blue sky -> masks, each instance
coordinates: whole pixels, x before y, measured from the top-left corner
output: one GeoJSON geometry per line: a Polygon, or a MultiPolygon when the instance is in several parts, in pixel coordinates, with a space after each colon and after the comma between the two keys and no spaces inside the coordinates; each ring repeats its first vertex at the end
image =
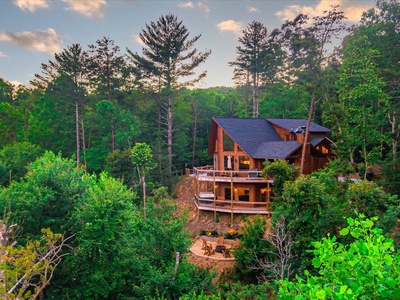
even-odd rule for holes
{"type": "Polygon", "coordinates": [[[146,24],[156,20],[162,15],[171,13],[177,16],[189,30],[192,37],[198,34],[202,36],[195,46],[201,51],[211,48],[212,54],[202,68],[208,70],[208,77],[196,87],[204,88],[218,86],[233,86],[232,77],[232,68],[228,66],[228,61],[234,61],[236,56],[235,51],[241,31],[253,20],[260,21],[270,30],[280,26],[287,19],[291,19],[301,12],[311,15],[319,15],[331,5],[339,5],[345,12],[350,22],[358,22],[362,12],[374,6],[375,0],[309,0],[240,0],[164,1],[149,0],[145,1],[133,0],[0,0],[0,78],[13,83],[21,83],[27,85],[34,75],[41,72],[40,65],[54,59],[54,54],[71,45],[77,43],[86,49],[89,44],[93,44],[104,37],[111,38],[124,54],[127,47],[134,52],[141,53],[141,46],[137,37],[146,24]]]}

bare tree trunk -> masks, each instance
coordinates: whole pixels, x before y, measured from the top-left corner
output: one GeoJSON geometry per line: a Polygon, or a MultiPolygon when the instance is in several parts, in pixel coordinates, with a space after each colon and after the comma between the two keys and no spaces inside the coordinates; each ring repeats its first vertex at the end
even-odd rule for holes
{"type": "Polygon", "coordinates": [[[259,102],[258,95],[258,82],[257,73],[253,73],[253,118],[258,118],[259,116],[259,105],[258,100],[259,102]]]}
{"type": "Polygon", "coordinates": [[[176,260],[174,270],[174,275],[172,279],[172,281],[175,281],[176,275],[178,268],[180,260],[180,252],[176,252],[176,260]]]}
{"type": "Polygon", "coordinates": [[[194,159],[195,159],[196,150],[197,136],[197,107],[194,101],[194,99],[192,103],[193,109],[193,116],[194,118],[193,123],[194,121],[193,130],[193,142],[192,159],[192,167],[194,167],[195,163],[194,159]]]}
{"type": "Polygon", "coordinates": [[[112,134],[111,139],[112,147],[112,151],[116,150],[115,149],[115,129],[114,120],[111,120],[111,128],[112,134]]]}
{"type": "Polygon", "coordinates": [[[313,112],[315,101],[315,95],[313,92],[308,117],[307,122],[305,135],[303,143],[303,148],[302,150],[300,174],[304,174],[306,153],[307,149],[307,143],[309,143],[309,129],[313,112]]]}
{"type": "Polygon", "coordinates": [[[142,173],[141,177],[143,192],[144,214],[144,219],[146,219],[146,185],[145,174],[144,172],[146,171],[142,170],[143,174],[142,173]]]}
{"type": "Polygon", "coordinates": [[[245,93],[245,117],[247,118],[249,114],[249,96],[250,78],[250,74],[247,70],[246,72],[247,72],[246,76],[245,93]]]}
{"type": "Polygon", "coordinates": [[[167,165],[168,176],[171,176],[172,172],[173,152],[172,146],[173,138],[173,105],[171,95],[168,96],[167,113],[167,137],[168,157],[168,167],[167,165]]]}
{"type": "Polygon", "coordinates": [[[77,98],[75,101],[75,106],[76,128],[76,154],[77,166],[79,167],[81,162],[80,161],[80,142],[79,125],[79,104],[77,98]]]}
{"type": "Polygon", "coordinates": [[[82,99],[81,104],[81,123],[82,141],[82,145],[83,155],[85,170],[87,171],[86,153],[86,141],[85,132],[84,115],[84,102],[82,99]]]}
{"type": "Polygon", "coordinates": [[[394,166],[397,160],[397,151],[398,139],[400,135],[400,131],[398,130],[397,121],[397,114],[398,110],[396,108],[393,112],[392,116],[388,115],[389,121],[391,125],[392,139],[392,161],[394,166]]]}

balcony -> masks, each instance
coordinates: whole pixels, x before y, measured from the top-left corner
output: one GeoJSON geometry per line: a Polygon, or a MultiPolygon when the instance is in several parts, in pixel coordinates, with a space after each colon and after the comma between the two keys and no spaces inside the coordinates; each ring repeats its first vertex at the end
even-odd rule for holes
{"type": "Polygon", "coordinates": [[[222,182],[245,183],[265,183],[267,182],[272,183],[274,179],[269,177],[268,180],[264,177],[261,176],[261,171],[255,170],[238,171],[228,170],[216,170],[211,166],[207,166],[203,167],[193,168],[193,175],[196,179],[200,181],[217,182],[222,182]]]}
{"type": "Polygon", "coordinates": [[[198,209],[202,211],[209,211],[226,213],[239,214],[259,214],[270,215],[271,211],[270,207],[272,203],[268,202],[249,202],[241,201],[221,200],[213,199],[209,197],[206,198],[202,197],[200,192],[200,195],[195,195],[195,204],[198,209]]]}
{"type": "Polygon", "coordinates": [[[194,168],[193,173],[195,180],[195,191],[194,195],[196,207],[201,211],[208,211],[228,213],[235,214],[259,214],[270,215],[271,211],[271,195],[273,178],[266,178],[261,176],[261,172],[255,169],[244,171],[216,170],[210,166],[194,168]],[[238,194],[239,190],[246,190],[248,194],[238,194]]]}

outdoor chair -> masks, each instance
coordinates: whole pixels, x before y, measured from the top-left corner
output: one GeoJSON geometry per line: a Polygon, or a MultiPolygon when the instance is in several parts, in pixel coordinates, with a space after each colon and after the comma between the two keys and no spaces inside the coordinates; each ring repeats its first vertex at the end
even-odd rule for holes
{"type": "Polygon", "coordinates": [[[208,255],[209,256],[213,254],[215,254],[215,250],[212,247],[211,242],[209,245],[207,242],[207,245],[205,247],[204,255],[208,255]]]}
{"type": "Polygon", "coordinates": [[[224,248],[226,249],[222,251],[224,258],[230,258],[231,257],[230,252],[231,249],[229,248],[224,248]]]}
{"type": "Polygon", "coordinates": [[[204,239],[202,239],[202,248],[200,249],[205,250],[208,245],[206,240],[204,239]]]}

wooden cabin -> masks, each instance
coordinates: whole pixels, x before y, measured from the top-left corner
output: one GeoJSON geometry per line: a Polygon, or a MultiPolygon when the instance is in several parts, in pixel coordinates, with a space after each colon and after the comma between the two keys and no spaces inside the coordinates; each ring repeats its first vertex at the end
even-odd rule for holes
{"type": "MultiPolygon", "coordinates": [[[[216,212],[242,213],[251,214],[269,214],[271,196],[273,192],[273,178],[265,178],[260,176],[265,160],[284,159],[296,166],[300,166],[307,122],[305,119],[274,119],[226,118],[212,117],[209,140],[208,155],[213,156],[213,165],[194,168],[195,186],[195,203],[199,210],[208,210],[216,212]]],[[[309,174],[325,166],[328,161],[336,157],[331,151],[332,142],[327,136],[332,130],[311,122],[309,130],[309,141],[305,143],[306,151],[304,167],[304,173],[309,174]]]]}

